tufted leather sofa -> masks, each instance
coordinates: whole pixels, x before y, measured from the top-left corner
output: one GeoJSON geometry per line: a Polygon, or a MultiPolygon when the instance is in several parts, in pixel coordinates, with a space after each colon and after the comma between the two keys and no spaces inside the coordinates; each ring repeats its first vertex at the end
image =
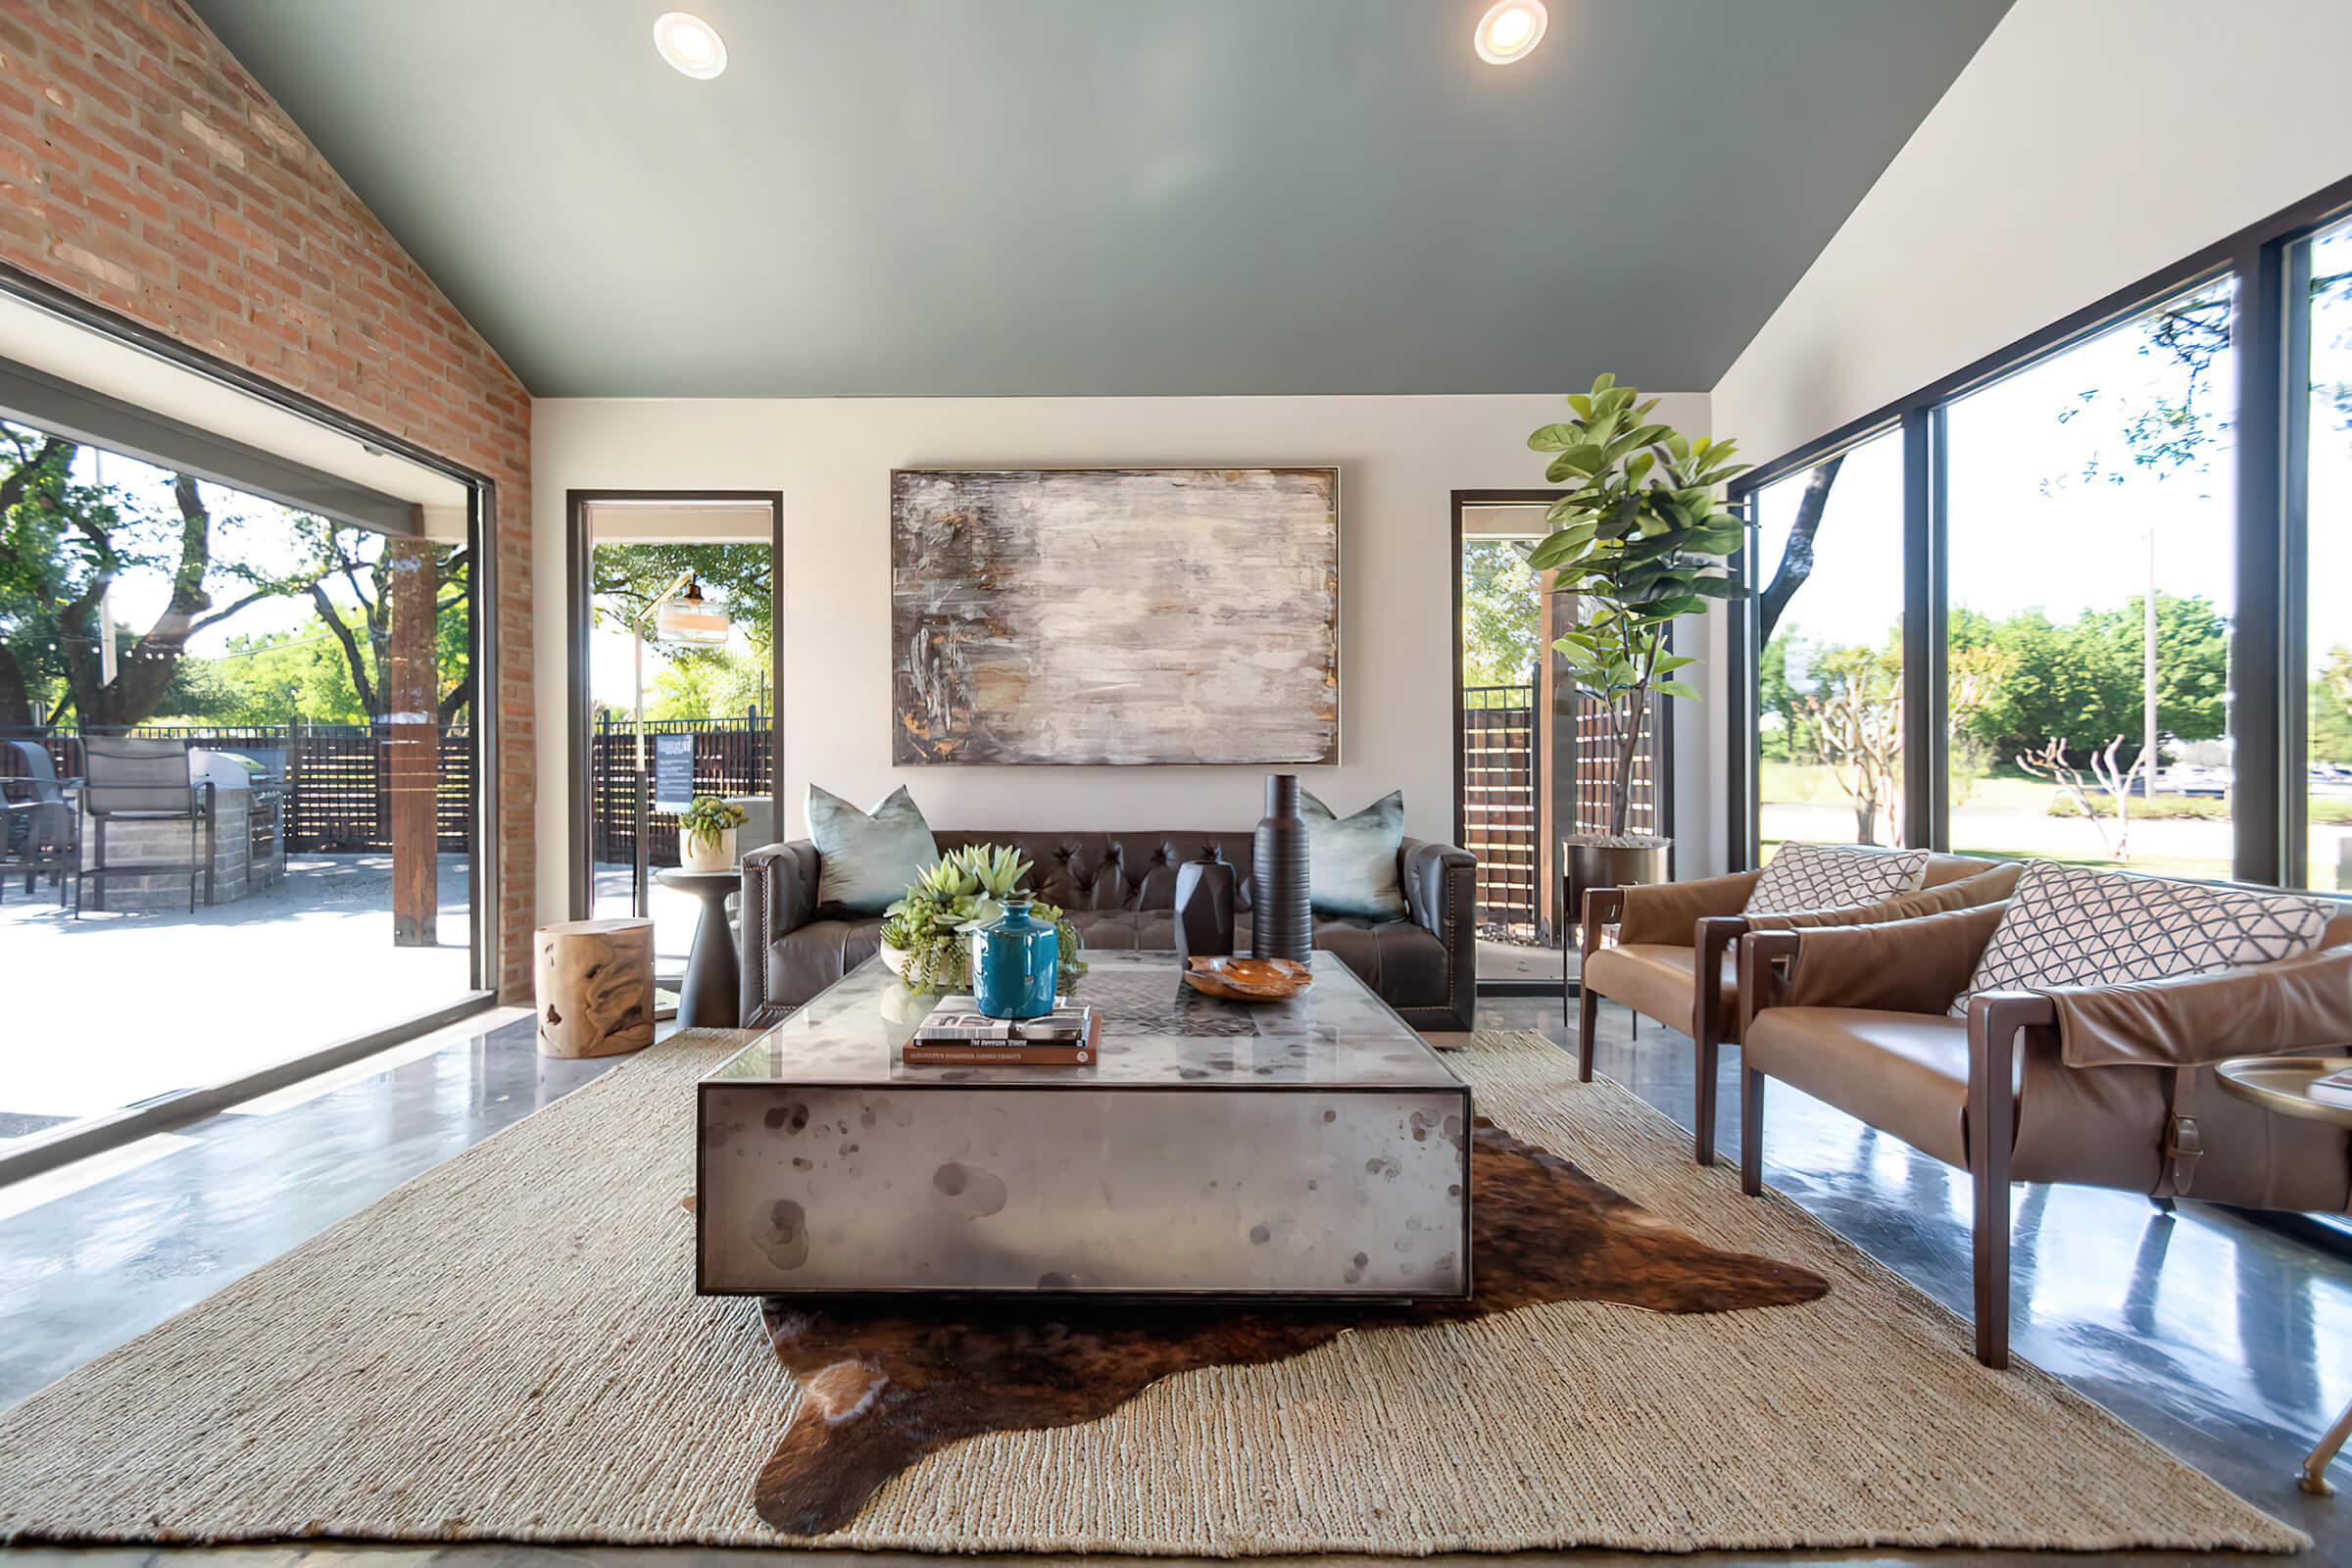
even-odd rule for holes
{"type": "MultiPolygon", "coordinates": [[[[1091,950],[1173,950],[1173,897],[1177,865],[1210,853],[1240,868],[1236,946],[1247,952],[1251,839],[1249,833],[937,831],[934,838],[942,852],[977,843],[1009,844],[1034,863],[1029,885],[1039,897],[1061,906],[1091,950]]],[[[1314,947],[1336,954],[1416,1029],[1469,1030],[1474,1016],[1475,858],[1458,848],[1407,838],[1400,849],[1399,874],[1410,916],[1389,921],[1316,914],[1314,947]]],[[[798,840],[755,850],[743,856],[742,1017],[745,1028],[771,1025],[877,952],[881,919],[816,905],[821,860],[812,842],[798,840]]]]}

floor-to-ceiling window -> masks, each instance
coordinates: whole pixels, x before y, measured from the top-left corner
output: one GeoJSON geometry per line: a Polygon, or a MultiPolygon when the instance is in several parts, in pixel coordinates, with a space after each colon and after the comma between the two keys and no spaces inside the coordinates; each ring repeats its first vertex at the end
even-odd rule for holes
{"type": "Polygon", "coordinates": [[[224,1085],[467,1000],[473,991],[477,753],[473,554],[464,509],[390,508],[398,525],[376,526],[263,498],[187,467],[156,465],[46,427],[0,421],[0,959],[9,1012],[0,1036],[0,1153],[16,1152],[84,1119],[224,1085]]]}
{"type": "Polygon", "coordinates": [[[1946,797],[1952,849],[2220,878],[2232,872],[2230,628],[2234,590],[2232,292],[2227,280],[2189,292],[1951,403],[1943,411],[1948,583],[1945,682],[1950,738],[1946,797]]]}
{"type": "Polygon", "coordinates": [[[2302,509],[2306,519],[2304,580],[2307,663],[2304,681],[2306,760],[2303,783],[2306,809],[2307,886],[2352,892],[2352,220],[2314,235],[2294,258],[2290,333],[2298,336],[2306,368],[2296,436],[2302,441],[2302,509]]]}
{"type": "Polygon", "coordinates": [[[1902,838],[1903,503],[1902,445],[1899,431],[1886,431],[1757,490],[1755,498],[1759,567],[1754,611],[1760,654],[1757,669],[1758,826],[1764,855],[1786,840],[1897,845],[1902,838]]]}
{"type": "Polygon", "coordinates": [[[2352,890],[2352,181],[2345,181],[1868,416],[1811,448],[1766,463],[1732,488],[1757,529],[1740,703],[1731,721],[1755,772],[1735,776],[1735,841],[1757,853],[1790,837],[1858,839],[2173,875],[2352,890]]]}

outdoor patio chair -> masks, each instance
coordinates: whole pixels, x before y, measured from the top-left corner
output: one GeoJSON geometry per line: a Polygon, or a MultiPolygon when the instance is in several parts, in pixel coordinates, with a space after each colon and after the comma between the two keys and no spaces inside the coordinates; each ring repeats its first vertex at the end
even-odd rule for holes
{"type": "MultiPolygon", "coordinates": [[[[85,734],[82,803],[91,848],[90,860],[74,881],[74,914],[81,913],[83,885],[97,878],[101,902],[110,877],[186,874],[189,880],[189,910],[194,913],[200,884],[209,896],[212,871],[213,785],[192,783],[186,746],[173,740],[85,734]],[[186,823],[188,858],[177,861],[143,858],[122,863],[108,860],[109,826],[186,823]]],[[[161,854],[162,836],[149,836],[143,842],[161,854]]]]}
{"type": "Polygon", "coordinates": [[[8,876],[22,869],[27,894],[34,892],[43,871],[55,876],[61,908],[65,906],[67,882],[77,871],[79,855],[78,816],[69,794],[79,781],[59,779],[49,749],[38,741],[19,740],[5,743],[20,760],[23,776],[0,780],[0,786],[15,793],[15,798],[0,800],[0,890],[4,890],[8,876]]]}

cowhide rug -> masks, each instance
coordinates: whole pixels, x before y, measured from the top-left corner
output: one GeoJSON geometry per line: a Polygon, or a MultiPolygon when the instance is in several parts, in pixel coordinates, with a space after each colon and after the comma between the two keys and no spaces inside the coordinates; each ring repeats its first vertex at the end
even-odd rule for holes
{"type": "Polygon", "coordinates": [[[1206,1365],[1277,1362],[1352,1331],[1462,1321],[1543,1302],[1594,1299],[1670,1312],[1715,1312],[1812,1301],[1830,1289],[1819,1275],[1764,1257],[1714,1249],[1673,1228],[1566,1161],[1480,1120],[1473,1144],[1474,1298],[1390,1306],[1347,1302],[1253,1306],[980,1299],[808,1306],[766,1298],[761,1315],[776,1355],[804,1390],[794,1420],[753,1483],[758,1514],[779,1532],[815,1537],[848,1525],[877,1489],[932,1451],[978,1433],[1069,1426],[1103,1416],[1160,1378],[1206,1365]]]}

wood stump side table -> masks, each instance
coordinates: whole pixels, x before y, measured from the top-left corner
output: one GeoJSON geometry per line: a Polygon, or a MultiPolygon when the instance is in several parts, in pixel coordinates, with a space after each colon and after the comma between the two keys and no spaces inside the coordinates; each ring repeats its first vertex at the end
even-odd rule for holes
{"type": "Polygon", "coordinates": [[[533,966],[537,1047],[542,1055],[568,1058],[601,1056],[638,1051],[652,1044],[654,1028],[654,926],[649,918],[617,918],[563,922],[540,928],[535,934],[533,966]]]}
{"type": "Polygon", "coordinates": [[[701,901],[702,908],[679,994],[677,1021],[679,1027],[736,1028],[740,1021],[740,974],[735,938],[724,906],[725,897],[741,889],[741,871],[693,871],[680,868],[662,868],[655,874],[664,886],[694,895],[701,901]]]}
{"type": "MultiPolygon", "coordinates": [[[[2352,1129],[2352,1106],[2313,1096],[2309,1087],[2316,1079],[2352,1067],[2352,1056],[2259,1055],[2230,1058],[2215,1064],[2215,1074],[2226,1092],[2275,1112],[2352,1129]]],[[[2303,1463],[2297,1482],[2303,1492],[2328,1496],[2334,1492],[2325,1473],[2352,1433],[2352,1403],[2348,1403],[2303,1463]]]]}

